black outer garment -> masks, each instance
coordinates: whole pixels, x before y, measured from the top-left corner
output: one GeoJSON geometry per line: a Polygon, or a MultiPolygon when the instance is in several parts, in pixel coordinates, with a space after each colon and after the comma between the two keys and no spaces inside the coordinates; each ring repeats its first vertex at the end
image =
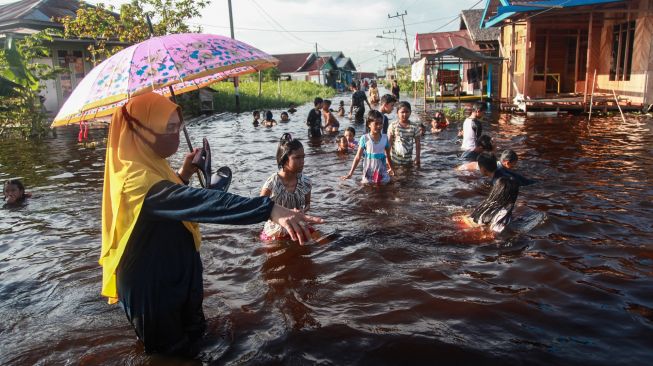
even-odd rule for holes
{"type": "Polygon", "coordinates": [[[201,258],[195,248],[192,234],[188,231],[181,221],[239,225],[253,224],[267,220],[270,216],[274,203],[269,197],[246,198],[216,190],[194,188],[162,180],[153,186],[148,193],[117,270],[117,284],[119,299],[140,340],[144,343],[146,352],[183,356],[193,356],[193,342],[201,337],[206,327],[202,309],[203,291],[201,258]]]}
{"type": "Polygon", "coordinates": [[[321,118],[322,112],[313,108],[309,113],[307,119],[307,123],[306,123],[309,128],[309,137],[320,137],[322,133],[321,132],[321,118]]]}
{"type": "Polygon", "coordinates": [[[497,168],[493,175],[492,181],[492,185],[501,177],[506,177],[514,179],[518,184],[520,186],[526,186],[531,185],[538,182],[536,180],[530,179],[523,176],[519,174],[504,167],[500,167],[502,168],[497,168]]]}
{"type": "Polygon", "coordinates": [[[394,85],[391,89],[391,92],[394,97],[399,101],[400,88],[397,84],[396,88],[394,85]]]}

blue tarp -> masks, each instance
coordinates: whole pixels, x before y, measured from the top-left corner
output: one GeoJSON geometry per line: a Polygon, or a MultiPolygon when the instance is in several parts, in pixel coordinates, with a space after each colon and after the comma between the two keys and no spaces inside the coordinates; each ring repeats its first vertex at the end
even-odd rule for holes
{"type": "MultiPolygon", "coordinates": [[[[542,11],[555,11],[556,8],[565,8],[618,2],[622,2],[625,0],[543,0],[541,1],[529,3],[531,5],[503,5],[498,6],[496,15],[490,19],[483,22],[483,28],[488,28],[497,24],[503,20],[508,18],[518,13],[542,11]]],[[[502,1],[502,5],[504,3],[509,4],[509,1],[502,1]]]]}

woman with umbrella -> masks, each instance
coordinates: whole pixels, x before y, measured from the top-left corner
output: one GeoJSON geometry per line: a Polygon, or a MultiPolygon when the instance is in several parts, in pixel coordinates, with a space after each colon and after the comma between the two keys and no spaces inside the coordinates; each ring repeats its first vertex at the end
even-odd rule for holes
{"type": "Polygon", "coordinates": [[[302,243],[310,237],[305,223],[321,223],[321,219],[313,217],[275,205],[268,197],[245,198],[218,190],[195,188],[185,185],[195,170],[192,161],[199,150],[186,154],[182,168],[175,173],[165,160],[179,148],[179,133],[182,128],[177,105],[157,93],[147,93],[131,99],[124,107],[113,114],[107,145],[102,208],[102,248],[100,262],[103,268],[102,294],[109,298],[110,303],[120,302],[139,339],[144,343],[146,352],[180,356],[191,356],[195,353],[193,345],[206,329],[203,311],[202,265],[199,253],[200,234],[197,222],[243,225],[271,220],[281,225],[293,239],[302,243]]]}

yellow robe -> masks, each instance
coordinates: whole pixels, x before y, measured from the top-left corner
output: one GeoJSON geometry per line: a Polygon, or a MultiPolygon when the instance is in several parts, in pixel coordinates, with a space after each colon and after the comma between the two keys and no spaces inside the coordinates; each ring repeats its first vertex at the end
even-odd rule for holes
{"type": "MultiPolygon", "coordinates": [[[[153,185],[163,180],[182,183],[170,167],[166,159],[159,157],[142,139],[131,130],[120,109],[113,114],[107,143],[102,204],[102,248],[99,263],[103,267],[102,295],[107,297],[110,304],[118,301],[116,282],[116,270],[139,215],[146,195],[153,185]]],[[[171,114],[177,110],[178,106],[159,94],[149,93],[131,99],[126,106],[129,114],[157,133],[165,133],[167,124],[171,114]]],[[[197,223],[184,222],[185,227],[192,233],[196,249],[199,250],[201,237],[197,223]]],[[[151,134],[142,130],[141,135],[153,139],[151,134]]]]}

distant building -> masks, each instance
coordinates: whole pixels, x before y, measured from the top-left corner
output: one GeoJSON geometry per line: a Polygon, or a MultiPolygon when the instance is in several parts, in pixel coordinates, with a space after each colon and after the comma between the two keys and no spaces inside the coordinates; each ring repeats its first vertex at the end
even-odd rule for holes
{"type": "Polygon", "coordinates": [[[528,98],[574,94],[579,95],[586,103],[594,83],[596,92],[611,95],[613,90],[617,95],[627,98],[629,103],[640,105],[652,105],[653,99],[653,0],[584,0],[564,1],[542,0],[532,5],[527,2],[520,2],[488,0],[481,21],[484,28],[496,27],[501,33],[500,53],[506,60],[503,64],[500,99],[511,102],[518,94],[528,98]]]}
{"type": "MultiPolygon", "coordinates": [[[[91,6],[75,0],[22,0],[0,6],[0,47],[4,47],[8,39],[17,40],[45,29],[52,28],[63,31],[63,25],[51,19],[69,16],[75,16],[77,11],[82,5],[91,6]]],[[[86,48],[95,41],[84,39],[71,39],[55,38],[50,45],[51,57],[34,60],[35,62],[66,69],[70,72],[61,74],[54,80],[49,80],[42,83],[44,87],[41,94],[44,98],[44,106],[48,113],[56,113],[85,75],[92,69],[92,65],[88,60],[90,56],[86,48]]],[[[108,43],[111,45],[126,45],[117,41],[108,43]]]]}
{"type": "Polygon", "coordinates": [[[356,70],[352,60],[341,52],[322,52],[318,53],[306,53],[278,54],[273,56],[279,60],[278,68],[282,77],[292,80],[296,80],[320,82],[324,85],[335,87],[349,84],[353,78],[353,74],[356,70]]]}

